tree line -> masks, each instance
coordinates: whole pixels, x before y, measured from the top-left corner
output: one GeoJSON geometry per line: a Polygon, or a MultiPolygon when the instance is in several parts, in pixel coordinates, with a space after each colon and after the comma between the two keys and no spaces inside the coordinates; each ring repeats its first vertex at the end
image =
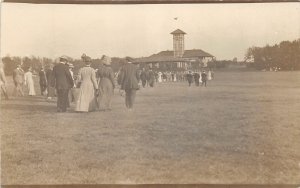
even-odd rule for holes
{"type": "Polygon", "coordinates": [[[290,41],[283,41],[278,44],[272,45],[274,46],[267,45],[263,47],[252,47],[248,49],[245,56],[245,60],[249,66],[253,67],[259,70],[267,69],[266,70],[277,68],[275,69],[284,70],[300,70],[300,39],[296,39],[298,40],[290,41]]]}
{"type": "MultiPolygon", "coordinates": [[[[34,73],[38,73],[41,69],[42,67],[47,68],[52,66],[53,67],[54,65],[58,60],[42,57],[43,58],[34,56],[28,57],[10,56],[8,55],[4,57],[3,56],[2,61],[4,65],[4,70],[6,75],[12,75],[13,71],[17,66],[17,65],[21,65],[22,69],[26,71],[31,67],[34,73]]],[[[125,60],[125,58],[112,57],[112,61],[111,66],[112,67],[114,71],[117,71],[125,60]]],[[[79,69],[80,68],[84,66],[84,62],[80,59],[71,59],[70,57],[70,61],[74,66],[74,72],[76,73],[79,69]]],[[[102,63],[100,59],[94,59],[92,60],[92,64],[91,66],[96,69],[98,68],[99,64],[101,64],[102,63]]]]}

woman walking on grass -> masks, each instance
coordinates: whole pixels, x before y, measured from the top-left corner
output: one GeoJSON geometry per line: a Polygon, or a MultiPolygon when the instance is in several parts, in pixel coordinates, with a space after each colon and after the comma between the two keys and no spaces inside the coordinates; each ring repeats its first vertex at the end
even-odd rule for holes
{"type": "Polygon", "coordinates": [[[33,76],[31,70],[32,72],[32,68],[30,68],[32,67],[28,68],[28,70],[24,75],[24,82],[26,86],[27,84],[28,92],[29,96],[33,96],[37,94],[35,92],[34,85],[33,76]]]}
{"type": "Polygon", "coordinates": [[[83,53],[82,58],[86,65],[82,68],[79,70],[78,79],[81,82],[80,87],[78,98],[76,102],[75,112],[85,112],[94,111],[96,108],[95,92],[98,90],[98,87],[95,74],[95,70],[91,67],[91,58],[84,54],[83,53]]]}
{"type": "Polygon", "coordinates": [[[114,79],[114,73],[111,67],[110,68],[111,62],[111,58],[105,55],[103,55],[101,59],[104,65],[104,66],[99,67],[97,74],[100,79],[99,85],[99,89],[98,106],[100,108],[102,104],[104,106],[103,110],[111,110],[111,101],[114,91],[115,86],[114,79]]]}

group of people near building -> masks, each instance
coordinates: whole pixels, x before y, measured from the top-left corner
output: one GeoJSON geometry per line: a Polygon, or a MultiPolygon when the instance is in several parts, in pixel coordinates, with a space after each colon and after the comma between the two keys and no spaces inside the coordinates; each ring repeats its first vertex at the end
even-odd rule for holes
{"type": "Polygon", "coordinates": [[[147,71],[145,68],[142,68],[142,71],[140,73],[140,79],[142,83],[142,86],[143,88],[147,85],[151,87],[154,87],[154,84],[156,80],[156,74],[150,67],[147,71]]]}
{"type": "Polygon", "coordinates": [[[200,82],[201,84],[201,86],[205,86],[206,88],[207,84],[207,81],[209,81],[213,79],[214,77],[214,72],[209,70],[206,74],[206,71],[205,70],[201,71],[197,71],[191,72],[193,71],[188,71],[188,74],[187,72],[186,76],[189,86],[191,86],[191,85],[194,81],[196,86],[200,86],[200,82]]]}
{"type": "MultiPolygon", "coordinates": [[[[204,72],[206,71],[174,71],[165,72],[155,71],[149,67],[143,68],[140,70],[133,64],[131,58],[126,58],[126,62],[115,75],[111,66],[111,57],[103,55],[101,59],[101,63],[97,69],[91,68],[92,59],[84,53],[81,58],[85,65],[79,69],[78,74],[74,75],[73,71],[74,67],[70,62],[68,56],[61,56],[58,63],[53,66],[51,64],[41,68],[38,74],[41,95],[46,96],[46,99],[50,100],[54,97],[57,97],[57,112],[66,112],[71,103],[75,103],[74,111],[79,112],[86,112],[98,110],[108,111],[111,110],[112,97],[117,84],[120,86],[120,90],[125,91],[125,105],[130,111],[133,107],[136,95],[136,91],[140,89],[139,82],[141,81],[142,87],[154,87],[154,83],[168,82],[188,81],[189,87],[194,81],[196,86],[206,86],[208,80],[213,79],[214,75],[212,71],[204,72]]],[[[23,86],[27,86],[26,95],[32,96],[36,95],[34,84],[33,73],[30,67],[24,71],[19,64],[13,72],[14,90],[14,96],[24,96],[23,86]]],[[[6,89],[6,80],[3,68],[3,62],[0,65],[0,81],[1,91],[4,95],[7,100],[8,96],[6,89]]]]}

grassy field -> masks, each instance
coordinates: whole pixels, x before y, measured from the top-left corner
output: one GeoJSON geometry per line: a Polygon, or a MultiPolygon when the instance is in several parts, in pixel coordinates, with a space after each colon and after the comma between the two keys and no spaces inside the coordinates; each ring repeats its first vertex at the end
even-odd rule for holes
{"type": "Polygon", "coordinates": [[[47,102],[41,96],[12,98],[7,101],[1,100],[1,148],[2,184],[110,184],[171,183],[180,184],[184,183],[227,184],[300,184],[300,72],[250,72],[220,73],[216,72],[216,79],[208,83],[208,88],[196,87],[188,87],[186,83],[162,83],[153,88],[145,88],[138,92],[134,111],[126,111],[124,103],[124,98],[116,93],[113,99],[113,110],[108,112],[94,112],[86,114],[73,113],[71,109],[68,113],[56,113],[55,101],[47,102]]]}

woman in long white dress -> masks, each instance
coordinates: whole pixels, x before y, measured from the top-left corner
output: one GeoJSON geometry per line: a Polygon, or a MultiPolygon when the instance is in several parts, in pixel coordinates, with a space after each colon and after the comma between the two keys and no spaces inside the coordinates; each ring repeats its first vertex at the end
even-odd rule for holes
{"type": "Polygon", "coordinates": [[[82,56],[83,61],[85,61],[86,65],[82,68],[79,70],[78,79],[80,82],[80,87],[75,109],[76,112],[86,112],[93,111],[97,108],[96,103],[95,91],[98,90],[98,85],[97,83],[95,70],[90,66],[91,64],[91,58],[87,56],[82,56]]]}
{"type": "Polygon", "coordinates": [[[160,72],[158,72],[158,82],[161,83],[162,81],[162,73],[160,72]]]}
{"type": "Polygon", "coordinates": [[[30,67],[27,72],[24,75],[24,81],[26,82],[24,82],[28,89],[29,94],[27,95],[32,96],[36,95],[34,87],[34,84],[32,72],[31,73],[32,69],[30,67]]]}
{"type": "Polygon", "coordinates": [[[208,71],[207,80],[212,80],[212,75],[210,70],[208,71]]]}
{"type": "Polygon", "coordinates": [[[201,69],[199,72],[199,83],[203,83],[202,82],[201,69]]]}

